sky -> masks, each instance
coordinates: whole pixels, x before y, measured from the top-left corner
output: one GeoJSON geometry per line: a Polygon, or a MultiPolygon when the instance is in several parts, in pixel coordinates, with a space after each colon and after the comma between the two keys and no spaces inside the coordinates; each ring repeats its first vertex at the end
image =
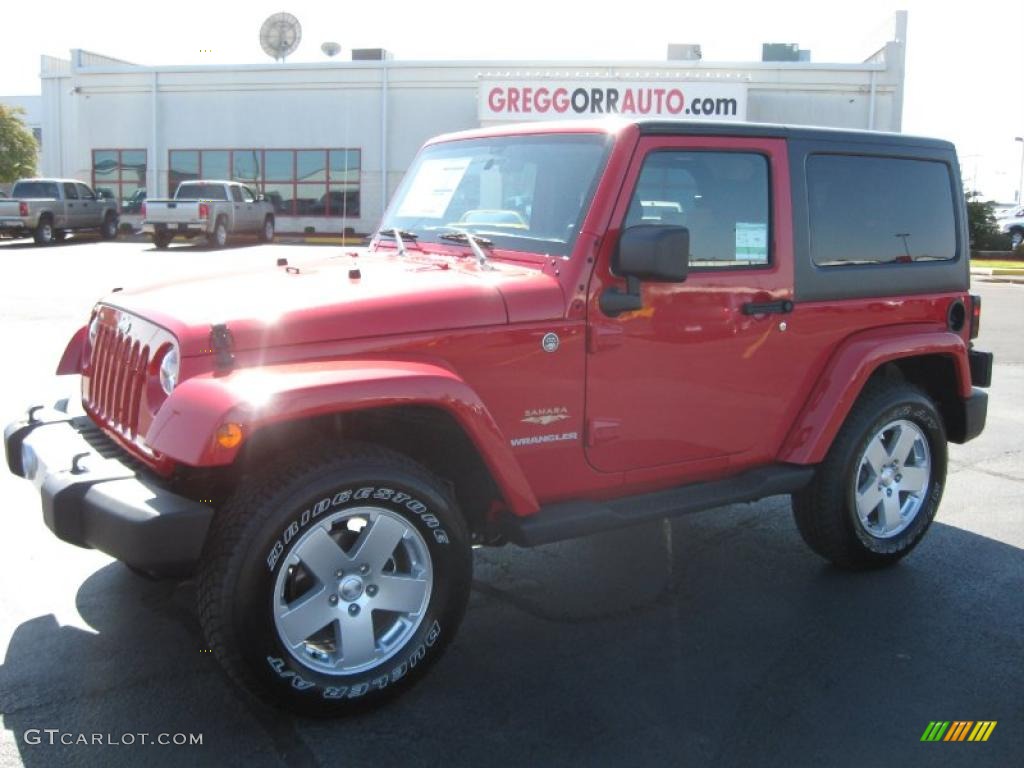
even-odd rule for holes
{"type": "Polygon", "coordinates": [[[304,39],[290,61],[323,61],[320,44],[336,40],[347,58],[352,47],[385,47],[399,59],[512,59],[665,60],[667,43],[701,43],[705,61],[758,61],[762,42],[795,42],[810,50],[815,62],[861,62],[890,38],[892,13],[901,9],[909,12],[903,132],[948,138],[957,144],[965,181],[994,199],[1012,201],[1017,188],[1024,143],[1013,141],[1024,133],[1024,0],[979,0],[954,4],[932,0],[760,1],[740,0],[712,3],[648,0],[636,4],[570,0],[517,0],[508,3],[453,0],[352,2],[344,0],[215,0],[101,4],[50,0],[16,4],[16,34],[6,35],[0,58],[0,96],[39,93],[39,54],[67,57],[71,48],[82,48],[143,65],[255,63],[266,59],[258,43],[259,25],[273,12],[288,11],[300,18],[304,39]]]}

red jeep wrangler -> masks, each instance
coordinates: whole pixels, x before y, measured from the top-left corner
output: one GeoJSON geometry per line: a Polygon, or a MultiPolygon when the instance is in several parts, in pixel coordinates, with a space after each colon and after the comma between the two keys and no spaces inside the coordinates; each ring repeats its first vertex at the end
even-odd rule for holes
{"type": "Polygon", "coordinates": [[[967,223],[955,149],[948,142],[895,135],[761,125],[638,121],[517,126],[441,137],[428,143],[412,165],[369,248],[297,266],[283,263],[226,278],[113,293],[100,303],[65,351],[57,373],[81,373],[83,415],[38,406],[4,433],[9,468],[40,488],[45,522],[61,540],[103,551],[152,576],[196,576],[205,639],[232,678],[250,691],[300,712],[330,715],[359,710],[414,683],[454,637],[469,596],[473,544],[530,546],[774,494],[791,494],[798,529],[813,551],[845,568],[894,564],[920,541],[936,513],[945,482],[948,441],[965,443],[983,430],[993,356],[971,349],[981,319],[979,299],[969,295],[967,223]]]}

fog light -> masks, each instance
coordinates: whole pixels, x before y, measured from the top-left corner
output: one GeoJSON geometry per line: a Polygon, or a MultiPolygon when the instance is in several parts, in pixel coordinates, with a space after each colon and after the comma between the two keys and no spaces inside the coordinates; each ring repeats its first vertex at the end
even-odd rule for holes
{"type": "Polygon", "coordinates": [[[38,461],[36,453],[28,443],[23,443],[21,450],[21,466],[23,475],[26,479],[33,480],[38,469],[38,461]]]}
{"type": "Polygon", "coordinates": [[[217,443],[222,447],[229,449],[237,447],[242,441],[243,435],[241,425],[234,423],[227,423],[222,425],[217,429],[216,436],[217,443]]]}

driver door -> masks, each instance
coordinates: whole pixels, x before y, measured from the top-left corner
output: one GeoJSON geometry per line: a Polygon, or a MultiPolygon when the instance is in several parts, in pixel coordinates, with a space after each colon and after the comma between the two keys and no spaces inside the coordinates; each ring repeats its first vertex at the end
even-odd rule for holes
{"type": "Polygon", "coordinates": [[[787,152],[782,139],[642,137],[612,219],[590,287],[589,303],[590,337],[588,344],[586,454],[591,465],[602,472],[652,471],[680,478],[689,466],[698,474],[770,461],[783,441],[794,402],[794,367],[799,356],[785,330],[791,315],[773,313],[749,314],[749,305],[792,300],[792,245],[787,152]],[[611,258],[623,228],[639,224],[687,227],[689,232],[690,262],[688,277],[683,283],[642,282],[642,309],[609,317],[599,308],[600,294],[611,286],[625,287],[622,279],[610,272],[611,258]]]}

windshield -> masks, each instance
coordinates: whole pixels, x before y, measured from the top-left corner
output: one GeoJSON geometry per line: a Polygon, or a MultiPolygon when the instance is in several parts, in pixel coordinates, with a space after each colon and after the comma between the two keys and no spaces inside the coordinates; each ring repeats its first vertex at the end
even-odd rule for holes
{"type": "Polygon", "coordinates": [[[569,135],[514,136],[456,141],[430,146],[419,155],[401,185],[380,229],[412,232],[421,241],[436,242],[441,235],[458,229],[485,236],[498,248],[564,256],[569,255],[605,161],[610,141],[604,134],[573,134],[569,135]]]}
{"type": "Polygon", "coordinates": [[[51,198],[56,199],[58,195],[57,185],[53,182],[33,181],[16,183],[12,190],[12,197],[28,199],[35,198],[51,198]]]}

